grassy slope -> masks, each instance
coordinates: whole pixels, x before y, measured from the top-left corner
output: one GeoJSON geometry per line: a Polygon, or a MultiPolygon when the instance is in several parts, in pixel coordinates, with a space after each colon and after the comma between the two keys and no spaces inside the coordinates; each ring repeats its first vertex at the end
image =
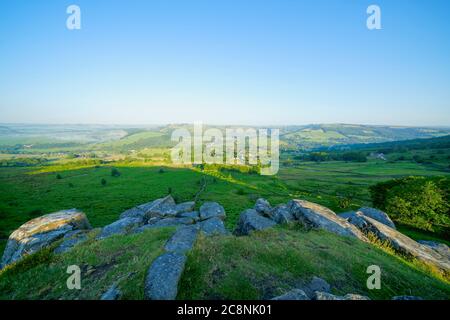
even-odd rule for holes
{"type": "Polygon", "coordinates": [[[208,184],[206,190],[199,198],[199,205],[204,201],[217,201],[225,207],[228,215],[226,222],[228,227],[233,228],[242,210],[253,206],[257,197],[265,197],[274,204],[281,203],[293,198],[303,198],[320,203],[338,212],[357,208],[362,205],[371,205],[367,187],[377,182],[405,175],[430,175],[447,174],[422,165],[411,163],[390,163],[370,161],[366,163],[329,162],[325,163],[303,163],[297,167],[282,168],[277,176],[270,177],[232,172],[202,172],[189,169],[164,168],[164,173],[159,173],[160,167],[127,165],[119,168],[122,176],[113,178],[109,167],[67,169],[59,172],[63,179],[56,179],[56,173],[49,172],[35,173],[37,168],[0,168],[0,250],[3,251],[5,241],[9,234],[23,223],[37,216],[63,209],[76,208],[85,211],[94,227],[103,226],[117,219],[118,215],[125,210],[134,206],[166,195],[170,187],[178,202],[191,200],[200,188],[202,178],[206,177],[208,184]],[[339,207],[339,196],[350,196],[352,200],[348,208],[339,207]],[[107,186],[101,186],[100,182],[103,177],[107,180],[107,186]]]}
{"type": "Polygon", "coordinates": [[[389,254],[373,246],[352,239],[340,237],[323,231],[304,231],[295,226],[291,226],[255,233],[249,237],[237,237],[226,236],[211,238],[203,238],[198,241],[193,252],[189,255],[187,267],[181,282],[179,298],[185,299],[268,299],[294,288],[298,288],[310,281],[313,276],[318,276],[328,281],[332,287],[332,291],[336,294],[356,293],[366,295],[373,299],[388,299],[396,295],[417,295],[429,299],[450,299],[450,285],[425,273],[410,263],[389,254]],[[381,290],[367,290],[366,283],[368,275],[366,271],[369,265],[379,265],[382,271],[381,290]]]}
{"type": "Polygon", "coordinates": [[[116,236],[100,241],[91,240],[74,248],[73,250],[61,255],[52,255],[49,250],[44,250],[26,258],[12,267],[0,273],[0,299],[90,299],[98,299],[113,283],[117,283],[123,294],[123,299],[143,299],[143,289],[145,275],[153,260],[163,252],[163,245],[173,232],[172,228],[147,230],[141,234],[125,236],[116,236]],[[66,272],[69,265],[78,265],[81,269],[81,290],[68,290],[66,283],[69,276],[66,272]]]}
{"type": "MultiPolygon", "coordinates": [[[[450,285],[423,272],[413,265],[371,246],[352,239],[340,237],[323,231],[306,231],[295,225],[255,233],[248,237],[217,236],[210,238],[200,237],[189,256],[185,271],[180,282],[178,299],[267,299],[308,282],[314,275],[326,279],[332,286],[335,294],[356,293],[367,295],[373,299],[389,299],[395,295],[418,295],[430,299],[450,299],[450,285]],[[374,264],[382,268],[382,289],[370,291],[366,290],[367,267],[374,264]]],[[[44,250],[23,260],[0,274],[0,299],[98,299],[113,283],[117,283],[123,294],[123,299],[142,299],[145,274],[152,262],[162,251],[163,245],[173,232],[173,228],[152,229],[138,235],[116,236],[100,241],[91,240],[62,255],[53,255],[50,250],[44,250]],[[68,290],[66,284],[69,275],[65,272],[69,265],[79,265],[82,271],[81,290],[68,290]]]]}

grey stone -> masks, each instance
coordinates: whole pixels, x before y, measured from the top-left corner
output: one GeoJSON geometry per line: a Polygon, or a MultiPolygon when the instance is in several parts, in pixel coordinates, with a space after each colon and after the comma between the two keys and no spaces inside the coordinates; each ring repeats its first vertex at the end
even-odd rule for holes
{"type": "Polygon", "coordinates": [[[122,295],[122,292],[118,289],[116,285],[112,285],[101,297],[100,300],[119,300],[122,295]]]}
{"type": "Polygon", "coordinates": [[[127,218],[142,218],[142,220],[145,216],[145,211],[139,208],[140,207],[136,207],[125,211],[120,215],[120,219],[127,218]]]}
{"type": "Polygon", "coordinates": [[[434,250],[443,256],[450,260],[450,250],[448,246],[446,244],[432,241],[420,240],[417,241],[417,242],[434,250]]]}
{"type": "Polygon", "coordinates": [[[284,224],[289,223],[295,220],[295,219],[292,213],[288,210],[287,206],[283,205],[282,205],[275,207],[272,211],[272,218],[276,223],[280,224],[284,224]]]}
{"type": "Polygon", "coordinates": [[[247,235],[251,232],[257,230],[262,230],[273,227],[276,223],[272,220],[264,217],[257,213],[257,211],[253,209],[249,209],[241,213],[235,233],[237,235],[247,235]]]}
{"type": "Polygon", "coordinates": [[[364,215],[359,216],[365,220],[365,224],[361,230],[366,233],[374,235],[380,240],[384,242],[388,242],[396,251],[436,267],[444,273],[450,272],[450,260],[445,256],[427,246],[421,244],[406,236],[398,231],[387,226],[386,225],[364,215]]]}
{"type": "Polygon", "coordinates": [[[264,216],[271,218],[272,216],[272,208],[270,204],[266,199],[260,198],[256,201],[254,208],[258,213],[264,216]]]}
{"type": "Polygon", "coordinates": [[[104,227],[101,232],[97,237],[97,239],[103,239],[109,237],[113,235],[123,234],[127,234],[132,232],[139,227],[143,225],[143,221],[142,218],[127,217],[116,221],[104,227]]]}
{"type": "Polygon", "coordinates": [[[195,202],[193,201],[189,201],[191,202],[186,202],[178,204],[175,207],[176,214],[179,215],[183,213],[189,212],[193,211],[195,207],[195,202]]]}
{"type": "Polygon", "coordinates": [[[145,216],[148,220],[153,217],[174,217],[177,213],[176,204],[174,200],[170,194],[164,198],[158,199],[149,204],[147,204],[137,207],[145,211],[145,216]]]}
{"type": "Polygon", "coordinates": [[[423,298],[416,296],[395,296],[390,300],[423,300],[423,298]]]}
{"type": "Polygon", "coordinates": [[[329,293],[331,289],[331,287],[326,281],[321,278],[314,276],[310,282],[310,283],[305,286],[302,288],[303,290],[311,299],[315,297],[315,292],[324,292],[329,293]]]}
{"type": "Polygon", "coordinates": [[[194,220],[195,221],[199,221],[200,218],[199,213],[198,211],[194,211],[190,212],[186,212],[178,214],[177,217],[184,218],[189,218],[194,220]]]}
{"type": "Polygon", "coordinates": [[[230,233],[227,231],[223,222],[220,218],[215,217],[198,223],[197,225],[199,226],[201,231],[208,236],[220,234],[223,235],[230,233]]]}
{"type": "Polygon", "coordinates": [[[300,289],[294,289],[282,295],[276,297],[270,300],[310,300],[310,298],[306,295],[304,291],[300,289]]]}
{"type": "Polygon", "coordinates": [[[354,294],[347,294],[344,296],[340,296],[334,295],[330,293],[324,292],[317,292],[316,291],[314,300],[370,300],[368,297],[360,295],[354,294]]]}
{"type": "Polygon", "coordinates": [[[28,221],[12,233],[9,238],[1,261],[0,268],[4,267],[21,259],[26,255],[32,254],[44,248],[49,246],[69,232],[75,230],[81,230],[92,229],[85,214],[75,209],[71,209],[57,212],[39,217],[28,221]]]}
{"type": "Polygon", "coordinates": [[[342,218],[347,219],[351,217],[355,214],[355,211],[347,211],[349,212],[339,213],[338,216],[342,218]]]}
{"type": "Polygon", "coordinates": [[[151,300],[173,300],[176,298],[178,291],[178,282],[184,270],[186,259],[185,255],[177,253],[169,252],[158,257],[152,264],[147,273],[145,281],[145,291],[144,289],[145,298],[151,300]]]}
{"type": "Polygon", "coordinates": [[[293,200],[288,203],[288,207],[290,211],[295,217],[295,218],[308,227],[323,229],[339,235],[357,238],[363,241],[367,241],[367,239],[361,231],[346,220],[336,215],[334,212],[327,208],[317,204],[304,200],[293,200]]]}
{"type": "Polygon", "coordinates": [[[362,213],[362,214],[379,222],[382,223],[391,228],[396,229],[395,225],[388,215],[384,212],[380,210],[373,208],[367,207],[363,207],[358,210],[358,211],[362,213]]]}
{"type": "Polygon", "coordinates": [[[67,252],[68,251],[75,246],[81,243],[82,243],[88,239],[88,235],[86,231],[78,230],[74,230],[76,231],[71,231],[66,234],[63,238],[63,242],[54,250],[54,253],[58,254],[67,252]]]}
{"type": "Polygon", "coordinates": [[[313,299],[314,300],[344,300],[344,297],[342,296],[337,296],[327,292],[323,292],[317,291],[316,293],[315,291],[315,295],[313,299]]]}
{"type": "Polygon", "coordinates": [[[345,301],[346,300],[370,300],[370,298],[366,296],[355,294],[347,294],[343,297],[345,301]]]}
{"type": "Polygon", "coordinates": [[[204,220],[209,219],[215,217],[219,218],[223,220],[226,218],[226,214],[224,209],[222,206],[215,202],[205,202],[200,208],[199,210],[200,214],[200,220],[204,220]]]}
{"type": "Polygon", "coordinates": [[[187,218],[167,218],[161,219],[159,218],[152,223],[144,225],[134,230],[133,233],[140,233],[146,230],[155,228],[172,227],[176,227],[186,225],[190,225],[194,223],[194,220],[186,217],[187,218]]]}
{"type": "Polygon", "coordinates": [[[193,225],[189,226],[183,226],[177,229],[174,235],[168,241],[165,246],[165,250],[170,252],[174,252],[183,253],[191,250],[196,240],[199,231],[198,227],[193,225]]]}

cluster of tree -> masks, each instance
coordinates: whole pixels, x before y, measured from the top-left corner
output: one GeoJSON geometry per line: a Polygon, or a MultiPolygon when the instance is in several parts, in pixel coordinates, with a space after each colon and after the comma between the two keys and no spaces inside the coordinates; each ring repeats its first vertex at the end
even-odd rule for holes
{"type": "Polygon", "coordinates": [[[445,177],[406,177],[376,184],[370,188],[373,205],[378,208],[388,213],[393,220],[408,225],[421,229],[429,231],[435,231],[443,228],[448,230],[450,226],[450,179],[445,177]]]}
{"type": "Polygon", "coordinates": [[[261,169],[260,165],[238,165],[216,164],[201,164],[195,166],[199,168],[199,169],[204,170],[216,171],[225,172],[235,172],[251,174],[259,174],[261,169]]]}
{"type": "Polygon", "coordinates": [[[336,161],[357,162],[367,162],[367,154],[363,152],[346,152],[342,153],[338,152],[311,152],[309,153],[295,156],[295,160],[308,161],[320,162],[327,161],[336,161]]]}
{"type": "Polygon", "coordinates": [[[0,167],[24,167],[37,166],[45,164],[48,160],[44,158],[18,158],[16,159],[10,159],[0,160],[0,167]]]}

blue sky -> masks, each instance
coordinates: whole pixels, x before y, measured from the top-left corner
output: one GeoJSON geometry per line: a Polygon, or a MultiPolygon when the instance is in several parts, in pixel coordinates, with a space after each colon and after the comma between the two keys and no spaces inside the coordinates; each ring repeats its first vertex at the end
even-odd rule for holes
{"type": "Polygon", "coordinates": [[[450,0],[398,0],[383,1],[347,0],[310,1],[250,0],[117,0],[113,1],[87,0],[59,1],[1,0],[0,5],[0,123],[78,123],[151,124],[201,121],[216,124],[233,124],[268,125],[322,123],[346,123],[416,125],[450,125],[450,0]],[[366,25],[366,9],[371,4],[379,4],[382,14],[382,30],[367,30],[366,25]],[[66,27],[66,9],[71,3],[81,7],[81,30],[70,31],[66,27]]]}

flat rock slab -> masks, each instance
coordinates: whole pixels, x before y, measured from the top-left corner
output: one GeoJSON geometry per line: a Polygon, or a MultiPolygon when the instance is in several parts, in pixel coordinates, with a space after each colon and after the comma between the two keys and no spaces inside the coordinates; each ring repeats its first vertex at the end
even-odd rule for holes
{"type": "Polygon", "coordinates": [[[147,273],[145,281],[145,298],[151,300],[173,300],[176,298],[178,291],[178,283],[182,274],[183,273],[186,261],[186,256],[179,253],[168,252],[158,257],[152,264],[147,273]]]}
{"type": "Polygon", "coordinates": [[[112,285],[101,297],[100,300],[117,300],[121,298],[122,292],[118,289],[116,285],[112,285]]]}
{"type": "Polygon", "coordinates": [[[361,231],[345,219],[338,216],[331,210],[318,204],[313,203],[305,200],[293,200],[289,202],[288,207],[290,211],[295,217],[300,222],[307,226],[326,230],[333,233],[343,236],[358,238],[363,241],[367,241],[367,239],[361,231]]]}
{"type": "Polygon", "coordinates": [[[273,209],[271,214],[272,218],[276,223],[281,224],[286,224],[291,222],[295,220],[295,218],[292,213],[288,210],[287,206],[283,205],[279,205],[281,206],[278,206],[273,209]]]}
{"type": "Polygon", "coordinates": [[[193,211],[191,212],[185,212],[177,214],[177,217],[182,218],[189,218],[194,220],[195,222],[200,220],[199,212],[197,211],[193,211]]]}
{"type": "Polygon", "coordinates": [[[254,208],[256,211],[262,215],[270,218],[272,215],[272,208],[270,204],[266,199],[260,198],[256,201],[254,208]]]}
{"type": "Polygon", "coordinates": [[[275,226],[277,223],[272,220],[264,217],[259,214],[256,210],[252,209],[248,209],[243,212],[240,217],[235,233],[237,235],[247,235],[253,231],[263,230],[275,226]]]}
{"type": "Polygon", "coordinates": [[[168,241],[165,246],[165,250],[169,252],[173,252],[184,253],[192,249],[197,237],[199,230],[196,226],[192,225],[193,226],[183,226],[177,229],[174,235],[168,241]]]}
{"type": "Polygon", "coordinates": [[[368,297],[360,295],[354,294],[347,294],[344,296],[339,296],[335,295],[325,292],[316,292],[314,300],[370,300],[368,297]]]}
{"type": "Polygon", "coordinates": [[[224,208],[219,204],[215,202],[206,202],[200,207],[199,211],[200,215],[200,219],[203,220],[209,219],[215,217],[216,217],[223,220],[226,218],[226,214],[224,208]]]}
{"type": "Polygon", "coordinates": [[[229,234],[229,233],[225,227],[224,223],[220,218],[216,217],[209,219],[198,223],[197,225],[204,234],[208,236],[217,235],[225,235],[229,234]]]}
{"type": "Polygon", "coordinates": [[[361,215],[360,218],[364,219],[365,223],[363,226],[359,226],[363,232],[372,234],[382,241],[387,241],[397,251],[426,263],[433,265],[445,273],[450,273],[450,260],[445,256],[427,246],[421,244],[417,242],[396,230],[389,227],[371,218],[361,215]]]}
{"type": "Polygon", "coordinates": [[[391,228],[396,229],[395,225],[388,215],[384,212],[380,210],[373,208],[367,207],[363,207],[358,210],[358,212],[359,212],[366,216],[375,220],[391,228]]]}
{"type": "Polygon", "coordinates": [[[97,237],[97,239],[103,239],[109,237],[113,235],[122,234],[127,234],[133,232],[137,228],[143,225],[143,220],[144,219],[140,218],[127,217],[116,221],[104,227],[101,232],[97,237]]]}
{"type": "Polygon", "coordinates": [[[54,251],[54,253],[59,254],[64,253],[68,251],[78,244],[82,243],[88,239],[88,235],[86,231],[78,230],[74,231],[71,231],[64,235],[63,240],[63,241],[54,251]]]}
{"type": "Polygon", "coordinates": [[[270,300],[310,300],[310,299],[303,290],[299,289],[294,289],[280,296],[276,297],[270,300]]]}
{"type": "Polygon", "coordinates": [[[88,219],[84,213],[75,209],[71,209],[42,216],[31,220],[24,224],[12,233],[9,238],[2,258],[0,268],[17,261],[26,255],[34,253],[50,245],[61,238],[66,234],[74,230],[84,230],[91,229],[88,219]]]}
{"type": "Polygon", "coordinates": [[[434,250],[443,256],[450,260],[450,251],[449,247],[445,244],[432,241],[420,240],[417,241],[417,242],[434,250]]]}
{"type": "Polygon", "coordinates": [[[324,279],[314,276],[310,282],[302,288],[302,289],[309,298],[313,299],[315,296],[315,292],[324,292],[329,293],[331,289],[331,287],[324,279]]]}
{"type": "Polygon", "coordinates": [[[186,202],[178,204],[175,207],[176,214],[179,215],[179,214],[193,211],[195,207],[195,202],[193,201],[189,201],[191,202],[186,202]]]}

